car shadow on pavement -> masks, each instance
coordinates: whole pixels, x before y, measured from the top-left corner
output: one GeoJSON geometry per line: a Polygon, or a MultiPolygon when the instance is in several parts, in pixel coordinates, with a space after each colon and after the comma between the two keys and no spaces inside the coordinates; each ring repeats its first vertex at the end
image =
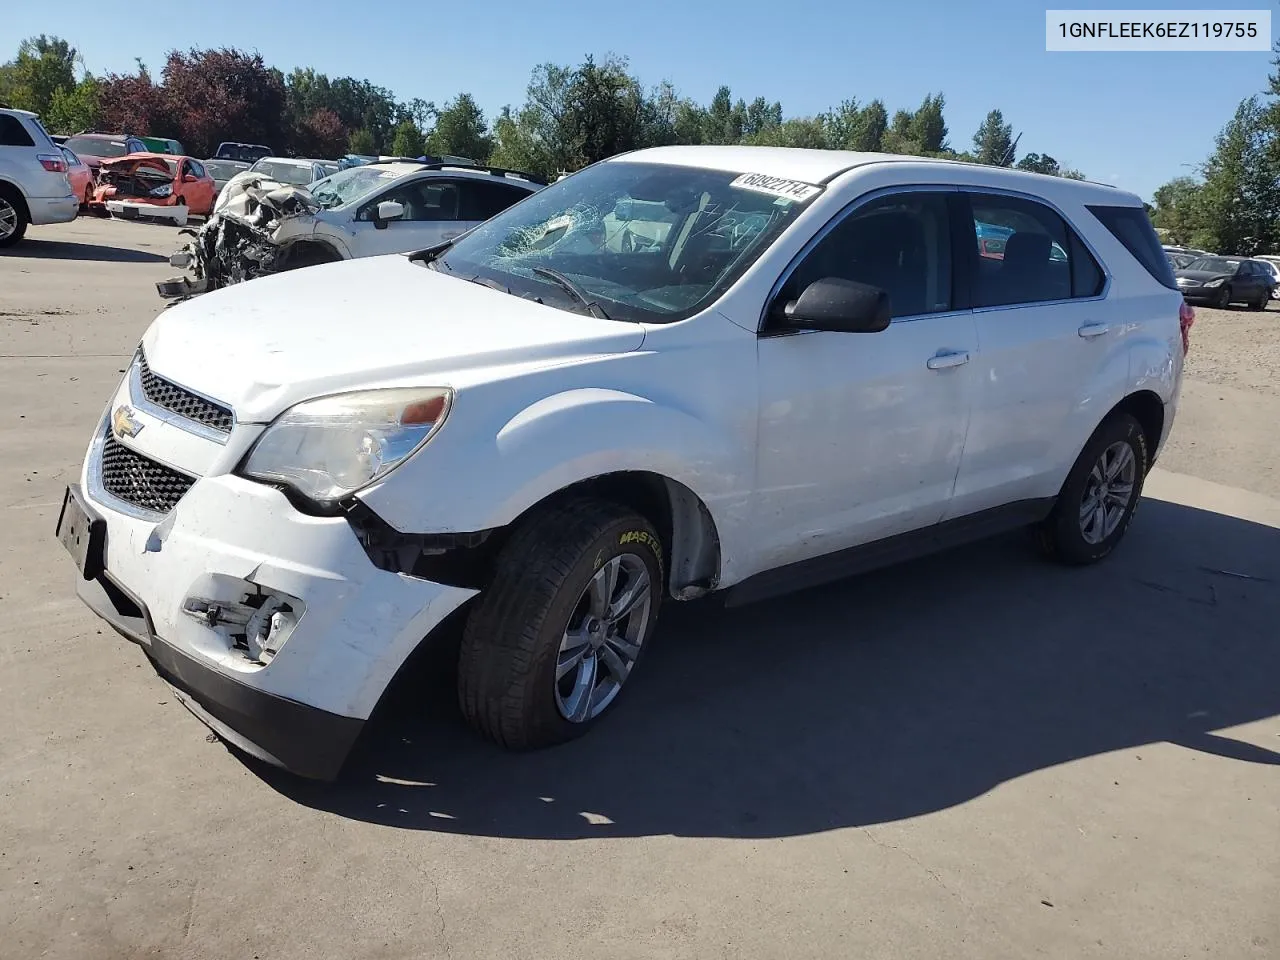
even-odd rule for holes
{"type": "Polygon", "coordinates": [[[370,726],[342,781],[331,785],[304,781],[248,760],[255,772],[280,792],[306,805],[356,819],[398,827],[500,837],[567,838],[623,836],[778,837],[899,820],[962,803],[1005,781],[1078,758],[1163,741],[1245,762],[1280,765],[1280,754],[1215,731],[1279,714],[1280,530],[1163,501],[1145,500],[1125,543],[1105,564],[1071,570],[1038,561],[1021,535],[999,539],[755,606],[728,610],[713,602],[665,606],[656,643],[616,713],[581,740],[550,750],[514,755],[487,744],[463,725],[443,671],[412,670],[370,726]]]}
{"type": "Polygon", "coordinates": [[[141,262],[152,263],[167,262],[168,257],[160,254],[135,249],[69,241],[29,239],[14,248],[11,255],[21,258],[114,262],[141,262]]]}

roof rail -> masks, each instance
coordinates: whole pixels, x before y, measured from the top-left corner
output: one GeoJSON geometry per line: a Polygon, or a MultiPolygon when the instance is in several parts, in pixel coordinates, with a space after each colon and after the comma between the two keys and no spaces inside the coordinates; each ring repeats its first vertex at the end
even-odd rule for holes
{"type": "Polygon", "coordinates": [[[447,169],[463,171],[482,172],[495,176],[504,177],[508,176],[522,179],[543,186],[547,186],[547,181],[540,177],[526,172],[498,167],[452,162],[424,162],[413,158],[395,157],[376,160],[362,165],[367,166],[398,163],[411,163],[425,170],[443,170],[447,169]]]}

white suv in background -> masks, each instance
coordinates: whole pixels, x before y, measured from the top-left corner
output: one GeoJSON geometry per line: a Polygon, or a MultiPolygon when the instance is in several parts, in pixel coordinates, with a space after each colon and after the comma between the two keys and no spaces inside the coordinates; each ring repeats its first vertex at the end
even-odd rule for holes
{"type": "Polygon", "coordinates": [[[543,187],[542,182],[526,174],[501,169],[406,160],[379,161],[342,170],[309,184],[267,178],[261,166],[300,162],[265,159],[230,180],[220,193],[214,212],[192,242],[169,259],[173,266],[190,268],[194,278],[173,278],[156,284],[162,298],[183,298],[257,277],[322,263],[420,249],[449,241],[543,187]]]}
{"type": "MultiPolygon", "coordinates": [[[[137,642],[186,704],[231,744],[307,776],[333,777],[392,678],[423,640],[463,620],[457,687],[464,716],[483,734],[513,749],[552,744],[581,734],[610,710],[648,648],[662,603],[723,591],[732,603],[773,595],[1013,527],[1029,526],[1046,552],[1071,565],[1101,560],[1124,538],[1149,470],[1174,421],[1191,318],[1139,198],[1107,186],[977,165],[872,154],[742,147],[667,147],[624,154],[555,183],[454,241],[407,256],[371,257],[263,279],[168,308],[151,326],[92,434],[79,482],[68,489],[58,533],[77,564],[81,598],[120,633],[137,642]],[[978,244],[978,227],[1006,232],[1002,250],[978,244]]],[[[373,188],[345,206],[355,212],[401,201],[373,188]]],[[[351,170],[380,178],[396,167],[351,170]]]]}
{"type": "Polygon", "coordinates": [[[35,113],[0,108],[0,247],[10,246],[22,239],[29,224],[41,225],[66,222],[76,219],[81,199],[75,196],[67,177],[68,164],[58,146],[54,144],[35,113]]]}

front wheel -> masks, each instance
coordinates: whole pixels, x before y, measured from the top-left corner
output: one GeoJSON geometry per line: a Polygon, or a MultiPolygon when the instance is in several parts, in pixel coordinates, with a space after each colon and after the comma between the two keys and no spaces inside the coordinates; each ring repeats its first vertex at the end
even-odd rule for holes
{"type": "Polygon", "coordinates": [[[1231,291],[1229,287],[1223,286],[1219,291],[1213,303],[1214,306],[1219,309],[1226,309],[1229,305],[1232,299],[1231,291]]]}
{"type": "Polygon", "coordinates": [[[1036,530],[1038,542],[1046,554],[1067,564],[1080,565],[1094,562],[1108,555],[1125,535],[1140,498],[1144,480],[1150,464],[1149,453],[1143,429],[1135,418],[1125,413],[1118,413],[1103,422],[1085,446],[1063,485],[1052,513],[1036,530]]]}
{"type": "Polygon", "coordinates": [[[492,584],[480,597],[464,628],[458,668],[459,699],[463,714],[474,728],[509,749],[525,749],[553,745],[582,735],[612,707],[633,672],[654,629],[663,589],[662,547],[654,527],[641,516],[621,506],[594,499],[576,499],[537,513],[522,524],[499,554],[492,584]]]}

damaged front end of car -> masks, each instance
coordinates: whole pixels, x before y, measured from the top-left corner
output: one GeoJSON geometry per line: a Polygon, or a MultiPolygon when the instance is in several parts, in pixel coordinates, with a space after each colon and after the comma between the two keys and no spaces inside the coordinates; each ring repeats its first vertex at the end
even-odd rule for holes
{"type": "Polygon", "coordinates": [[[190,275],[157,282],[157,292],[164,299],[181,299],[287,269],[293,241],[311,234],[315,224],[314,216],[321,207],[306,189],[263,177],[231,181],[223,190],[211,215],[199,229],[182,231],[194,238],[170,257],[170,265],[188,270],[190,275]]]}

